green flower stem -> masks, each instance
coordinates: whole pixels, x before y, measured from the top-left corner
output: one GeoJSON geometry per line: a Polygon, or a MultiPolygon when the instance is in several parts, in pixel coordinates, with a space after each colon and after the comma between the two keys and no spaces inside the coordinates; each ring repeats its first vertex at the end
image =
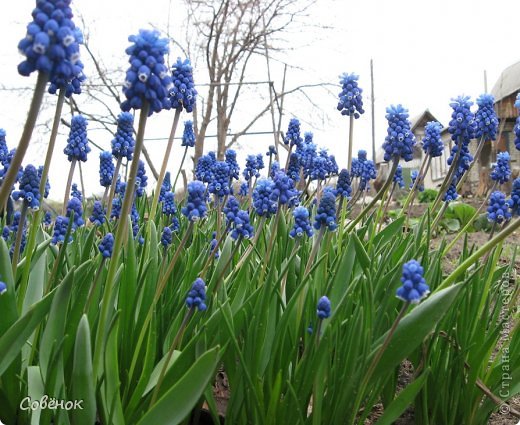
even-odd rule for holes
{"type": "MultiPolygon", "coordinates": [[[[449,205],[449,203],[448,202],[444,202],[443,205],[439,211],[433,222],[431,227],[431,231],[434,231],[437,227],[439,223],[447,209],[449,205]]],[[[432,211],[434,211],[433,208],[432,211]]]]}
{"type": "Polygon", "coordinates": [[[388,177],[385,183],[369,204],[365,207],[357,217],[346,227],[345,231],[348,233],[355,228],[355,227],[361,220],[381,198],[388,189],[392,183],[399,162],[398,158],[393,158],[393,164],[388,177]]]}
{"type": "Polygon", "coordinates": [[[185,315],[183,320],[171,345],[167,355],[166,359],[162,368],[156,385],[152,396],[149,408],[151,409],[155,403],[159,394],[160,388],[164,380],[165,375],[175,349],[181,341],[185,330],[189,321],[193,315],[195,308],[191,307],[185,315]]]}
{"type": "MultiPolygon", "coordinates": [[[[412,197],[410,204],[406,213],[407,215],[407,221],[409,218],[411,209],[412,209],[414,202],[419,191],[415,190],[412,197]]],[[[421,178],[421,183],[424,179],[424,178],[428,171],[431,163],[431,159],[433,159],[430,157],[423,172],[424,173],[419,176],[423,176],[421,178]]],[[[417,183],[417,178],[416,181],[417,183]]]]}
{"type": "Polygon", "coordinates": [[[458,233],[455,237],[445,249],[443,253],[443,257],[447,255],[448,252],[452,249],[455,244],[460,238],[462,235],[466,233],[487,203],[488,202],[492,192],[496,189],[498,182],[495,181],[491,189],[488,194],[479,207],[464,227],[458,233]]]}
{"type": "Polygon", "coordinates": [[[82,199],[84,205],[86,201],[86,194],[83,176],[81,161],[80,163],[79,161],[78,165],[80,177],[81,190],[82,190],[83,197],[82,199]]]}
{"type": "Polygon", "coordinates": [[[458,149],[448,171],[447,175],[443,182],[435,200],[430,211],[435,211],[439,206],[439,205],[454,177],[460,155],[462,144],[462,138],[457,142],[458,149]]]}
{"type": "Polygon", "coordinates": [[[356,400],[354,404],[350,423],[354,424],[357,413],[363,400],[364,394],[377,365],[388,346],[395,332],[399,323],[404,316],[410,304],[409,302],[405,302],[393,323],[384,341],[371,362],[366,374],[364,376],[357,393],[356,400]]]}
{"type": "Polygon", "coordinates": [[[124,198],[114,243],[112,260],[109,267],[108,274],[103,294],[99,321],[95,341],[95,345],[93,361],[94,379],[98,379],[101,375],[103,355],[105,350],[104,344],[105,336],[107,329],[107,323],[110,305],[112,301],[112,294],[114,290],[116,273],[119,266],[119,260],[127,231],[128,217],[130,213],[134,195],[135,182],[138,169],[138,163],[144,142],[144,135],[148,113],[150,106],[146,100],[141,109],[138,129],[134,152],[134,156],[131,167],[124,198]]]}
{"type": "Polygon", "coordinates": [[[453,284],[457,279],[462,274],[481,257],[489,251],[496,245],[504,240],[519,228],[520,228],[520,217],[513,222],[510,222],[510,224],[504,228],[490,240],[481,247],[463,262],[442,282],[440,286],[436,288],[434,292],[437,292],[453,284]]]}
{"type": "Polygon", "coordinates": [[[156,190],[153,198],[149,216],[150,221],[154,219],[157,209],[160,192],[160,189],[164,180],[165,175],[174,140],[175,135],[179,120],[182,109],[176,109],[169,137],[167,143],[166,151],[165,151],[161,168],[157,182],[156,190]]]}
{"type": "Polygon", "coordinates": [[[176,185],[180,174],[187,155],[188,147],[187,145],[185,148],[181,162],[172,187],[172,190],[174,193],[176,189],[176,185]]]}
{"type": "Polygon", "coordinates": [[[149,325],[151,321],[155,307],[156,306],[165,287],[169,277],[173,270],[182,250],[186,244],[193,231],[194,223],[190,222],[182,240],[176,250],[172,259],[169,264],[168,268],[161,278],[159,282],[152,302],[145,318],[134,352],[129,372],[129,383],[132,380],[140,350],[149,325]]]}
{"type": "Polygon", "coordinates": [[[45,91],[46,85],[48,81],[48,75],[39,71],[36,84],[30,106],[27,119],[25,123],[21,138],[17,147],[15,154],[12,159],[8,170],[0,187],[0,210],[4,210],[10,195],[25,154],[29,145],[39,112],[45,91]]]}
{"type": "Polygon", "coordinates": [[[321,242],[325,234],[326,226],[322,225],[314,241],[314,242],[305,270],[304,275],[307,275],[312,267],[313,264],[316,256],[318,252],[321,242]]]}
{"type": "Polygon", "coordinates": [[[65,90],[60,88],[59,92],[50,137],[43,169],[39,187],[40,195],[40,199],[42,199],[45,191],[45,187],[49,172],[56,141],[62,112],[64,103],[65,95],[65,90]]]}
{"type": "Polygon", "coordinates": [[[384,223],[384,219],[386,215],[396,187],[397,183],[394,182],[388,198],[386,203],[385,204],[378,226],[378,233],[382,228],[384,223]]]}
{"type": "Polygon", "coordinates": [[[72,181],[77,160],[73,158],[70,165],[68,177],[65,190],[64,199],[62,209],[62,215],[65,216],[66,214],[67,206],[69,199],[72,181]]]}
{"type": "MultiPolygon", "coordinates": [[[[111,220],[110,219],[112,208],[112,202],[114,198],[118,179],[121,166],[122,162],[122,158],[120,157],[116,160],[116,164],[112,180],[110,187],[110,190],[107,203],[107,212],[106,214],[107,220],[111,220]]],[[[105,202],[105,198],[104,196],[103,203],[104,204],[105,202]]],[[[105,193],[106,195],[106,191],[105,189],[105,193]]]]}
{"type": "Polygon", "coordinates": [[[424,179],[425,169],[427,162],[429,165],[429,161],[431,161],[431,156],[428,154],[426,154],[422,162],[420,169],[412,187],[404,203],[401,211],[399,217],[404,214],[408,214],[409,207],[412,203],[416,193],[418,187],[420,182],[424,179]]]}
{"type": "Polygon", "coordinates": [[[469,174],[475,163],[479,160],[481,152],[485,143],[484,136],[482,136],[480,140],[476,151],[474,156],[474,160],[470,163],[469,167],[465,174],[463,175],[456,188],[457,192],[459,192],[462,188],[469,174]]]}
{"type": "Polygon", "coordinates": [[[354,120],[354,116],[351,114],[349,117],[349,130],[348,151],[348,162],[347,167],[350,171],[352,166],[353,142],[354,120]]]}
{"type": "Polygon", "coordinates": [[[94,294],[102,271],[105,263],[107,259],[103,256],[99,266],[97,270],[91,287],[88,296],[87,301],[85,305],[83,313],[87,315],[90,307],[90,306],[94,294]]]}
{"type": "Polygon", "coordinates": [[[13,276],[16,280],[16,274],[18,263],[21,245],[24,228],[28,210],[28,204],[26,200],[24,200],[22,205],[21,212],[16,235],[15,242],[12,259],[12,264],[13,276]]]}

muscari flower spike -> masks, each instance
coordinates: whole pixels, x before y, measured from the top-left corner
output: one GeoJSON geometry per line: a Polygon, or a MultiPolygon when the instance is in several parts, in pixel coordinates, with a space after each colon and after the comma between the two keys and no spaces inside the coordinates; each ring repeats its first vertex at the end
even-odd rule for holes
{"type": "MultiPolygon", "coordinates": [[[[3,165],[4,167],[0,172],[0,178],[1,180],[8,171],[12,160],[16,152],[16,148],[12,149],[11,150],[7,155],[6,159],[3,165]]],[[[23,172],[23,168],[21,165],[15,179],[15,183],[19,181],[22,176],[23,172]]]]}
{"type": "Polygon", "coordinates": [[[444,151],[444,145],[441,138],[442,125],[438,122],[434,121],[431,121],[426,124],[425,129],[425,134],[422,140],[422,145],[424,152],[432,157],[436,157],[441,156],[444,151]]]}
{"type": "Polygon", "coordinates": [[[477,98],[476,102],[478,106],[478,109],[475,115],[475,132],[474,137],[478,139],[482,139],[485,141],[491,141],[496,139],[498,128],[498,119],[494,109],[494,97],[489,94],[482,94],[477,98]]]}
{"type": "Polygon", "coordinates": [[[145,193],[145,188],[147,187],[148,183],[148,178],[146,174],[145,163],[141,160],[139,160],[137,174],[136,179],[137,177],[138,183],[136,191],[136,196],[139,197],[143,196],[145,193]]]}
{"type": "Polygon", "coordinates": [[[399,164],[394,175],[393,179],[393,183],[397,185],[398,187],[402,189],[405,185],[402,174],[402,168],[399,164]]]}
{"type": "Polygon", "coordinates": [[[182,209],[182,214],[186,216],[190,221],[197,221],[205,217],[207,212],[206,199],[205,190],[206,192],[206,186],[200,181],[196,180],[189,183],[187,188],[188,190],[188,195],[186,205],[182,209]]]}
{"type": "Polygon", "coordinates": [[[170,109],[172,104],[170,94],[173,89],[172,79],[165,64],[165,56],[168,52],[168,39],[160,37],[160,33],[155,30],[145,30],[141,29],[138,34],[129,36],[128,40],[133,44],[125,50],[129,57],[130,67],[127,71],[123,90],[126,100],[122,102],[121,109],[125,111],[141,109],[145,101],[150,104],[149,115],[159,112],[164,109],[170,109]]]}
{"type": "Polygon", "coordinates": [[[188,308],[192,309],[198,308],[199,311],[204,311],[207,307],[205,303],[206,297],[206,291],[205,282],[201,278],[197,278],[193,284],[187,296],[186,300],[186,304],[188,308]]]}
{"type": "Polygon", "coordinates": [[[508,205],[511,210],[513,216],[519,216],[520,214],[520,178],[518,178],[513,181],[511,194],[510,198],[507,202],[508,205]]]}
{"type": "Polygon", "coordinates": [[[188,147],[194,147],[195,145],[195,136],[193,126],[193,121],[189,120],[188,120],[184,122],[184,130],[183,132],[181,146],[188,147]]]}
{"type": "Polygon", "coordinates": [[[511,219],[512,215],[509,209],[509,205],[506,201],[506,197],[505,194],[499,191],[494,191],[490,196],[488,203],[487,213],[487,217],[488,221],[493,222],[500,224],[511,219]]]}
{"type": "Polygon", "coordinates": [[[81,202],[83,198],[83,195],[81,191],[79,189],[76,183],[73,183],[71,188],[71,192],[70,196],[78,198],[81,202]]]}
{"type": "Polygon", "coordinates": [[[217,161],[213,168],[213,179],[209,183],[208,187],[208,191],[216,196],[216,197],[221,198],[230,194],[230,169],[228,164],[224,161],[217,161]]]}
{"type": "Polygon", "coordinates": [[[172,78],[173,86],[170,91],[171,106],[175,109],[185,109],[187,113],[192,113],[196,100],[197,92],[194,85],[193,74],[193,69],[188,58],[183,61],[178,57],[176,62],[172,68],[172,78]]]}
{"type": "Polygon", "coordinates": [[[328,230],[332,231],[336,230],[337,226],[336,219],[336,198],[333,189],[326,187],[323,192],[322,197],[319,203],[314,222],[314,228],[319,231],[322,227],[326,227],[328,230]]]}
{"type": "Polygon", "coordinates": [[[83,41],[81,33],[72,20],[73,16],[70,4],[72,0],[38,0],[32,12],[33,21],[28,24],[26,35],[18,44],[18,50],[27,58],[18,65],[18,73],[23,76],[29,76],[34,70],[48,75],[49,79],[55,85],[66,86],[81,72],[81,68],[78,64],[80,58],[79,51],[79,46],[83,41]]]}
{"type": "Polygon", "coordinates": [[[300,170],[301,168],[299,155],[294,152],[290,154],[289,163],[287,169],[287,174],[293,181],[298,182],[300,179],[300,170]]]}
{"type": "MultiPolygon", "coordinates": [[[[47,177],[44,189],[44,192],[43,197],[46,198],[49,196],[50,189],[50,185],[49,178],[47,177]]],[[[43,172],[43,166],[39,166],[38,169],[38,176],[40,183],[41,181],[41,180],[43,172]]]]}
{"type": "Polygon", "coordinates": [[[248,185],[246,182],[242,182],[240,185],[239,191],[239,195],[242,196],[248,196],[248,189],[249,191],[248,185]]]}
{"type": "Polygon", "coordinates": [[[161,243],[165,248],[172,244],[172,231],[171,227],[167,226],[165,228],[164,226],[161,236],[161,243]]]}
{"type": "Polygon", "coordinates": [[[87,161],[87,154],[91,151],[87,136],[87,119],[81,115],[76,115],[72,117],[71,123],[71,127],[64,153],[68,156],[68,161],[78,160],[83,162],[87,161]]]}
{"type": "Polygon", "coordinates": [[[300,123],[298,119],[292,118],[289,123],[288,129],[286,134],[284,138],[284,144],[291,146],[297,146],[301,145],[302,141],[300,134],[300,123]]]}
{"type": "Polygon", "coordinates": [[[195,175],[197,179],[205,183],[209,183],[213,178],[213,168],[216,161],[215,156],[208,154],[200,157],[197,163],[195,171],[195,175]]]}
{"type": "Polygon", "coordinates": [[[463,144],[468,144],[475,135],[476,127],[474,114],[472,113],[470,109],[473,104],[469,96],[459,96],[453,99],[450,104],[453,110],[449,124],[448,130],[451,135],[452,139],[457,146],[460,142],[463,144]]]}
{"type": "Polygon", "coordinates": [[[66,210],[66,217],[69,218],[71,217],[72,213],[74,213],[74,219],[73,217],[74,222],[73,227],[74,229],[80,227],[84,225],[84,221],[82,217],[83,211],[82,204],[80,200],[76,197],[72,197],[68,202],[66,210]]]}
{"type": "MultiPolygon", "coordinates": [[[[514,143],[517,150],[520,150],[520,115],[516,118],[516,123],[514,129],[515,136],[514,143]]],[[[514,106],[518,109],[520,114],[520,93],[518,93],[517,96],[514,106]]]]}
{"type": "Polygon", "coordinates": [[[257,215],[264,216],[268,218],[272,215],[276,213],[278,205],[277,199],[273,195],[275,188],[275,184],[272,180],[268,179],[259,179],[253,191],[252,197],[253,201],[253,206],[257,215]]]}
{"type": "Polygon", "coordinates": [[[270,145],[267,152],[266,151],[266,156],[267,156],[271,157],[276,155],[277,153],[276,149],[274,145],[270,145]]]}
{"type": "Polygon", "coordinates": [[[443,198],[443,201],[448,203],[454,201],[458,198],[457,188],[457,184],[458,178],[454,177],[443,198]]]}
{"type": "Polygon", "coordinates": [[[108,151],[102,151],[99,156],[100,162],[99,171],[100,185],[107,188],[111,184],[115,170],[115,167],[112,160],[112,153],[108,151]]]}
{"type": "Polygon", "coordinates": [[[493,168],[490,176],[492,180],[498,182],[499,184],[503,184],[509,181],[511,177],[510,158],[509,152],[505,151],[506,152],[501,152],[497,154],[497,163],[493,164],[493,168]]]}
{"type": "Polygon", "coordinates": [[[343,115],[352,116],[357,119],[364,113],[362,97],[362,90],[358,85],[359,76],[353,73],[349,74],[345,73],[340,76],[340,83],[342,87],[342,91],[339,94],[339,100],[337,108],[341,113],[343,115]]]}
{"type": "Polygon", "coordinates": [[[272,193],[272,199],[276,199],[280,205],[286,205],[292,206],[297,203],[297,199],[299,195],[299,191],[295,187],[295,183],[284,171],[280,171],[276,173],[273,179],[275,186],[272,193]]]}
{"type": "Polygon", "coordinates": [[[240,167],[237,161],[236,151],[235,151],[231,149],[227,149],[225,153],[225,161],[229,167],[230,175],[231,179],[239,180],[240,171],[240,167]]]}
{"type": "MultiPolygon", "coordinates": [[[[419,176],[419,172],[417,170],[413,170],[411,174],[411,178],[410,189],[412,188],[415,183],[415,182],[419,176]]],[[[421,178],[421,183],[418,184],[416,189],[420,192],[423,192],[425,188],[424,189],[424,185],[421,178]]]]}
{"type": "Polygon", "coordinates": [[[24,170],[19,185],[19,191],[13,191],[12,195],[14,200],[23,199],[27,203],[28,207],[34,210],[38,210],[40,205],[40,195],[39,190],[40,180],[37,169],[32,165],[27,165],[24,170]]]}
{"type": "Polygon", "coordinates": [[[43,220],[43,224],[46,226],[50,226],[52,223],[52,216],[51,212],[47,211],[44,216],[43,220]]]}
{"type": "Polygon", "coordinates": [[[246,163],[245,167],[243,171],[243,175],[246,181],[248,181],[254,177],[256,178],[260,177],[259,167],[258,158],[256,155],[248,155],[246,159],[246,163]]]}
{"type": "Polygon", "coordinates": [[[318,318],[322,320],[330,317],[331,313],[331,305],[330,301],[327,296],[322,296],[319,300],[317,304],[317,312],[318,318]]]}
{"type": "Polygon", "coordinates": [[[250,223],[250,219],[249,212],[245,210],[239,210],[235,217],[233,221],[232,228],[231,236],[235,241],[240,237],[245,239],[249,239],[253,237],[254,233],[254,228],[250,223]]]}
{"type": "Polygon", "coordinates": [[[7,157],[8,159],[9,152],[6,141],[6,133],[4,129],[0,129],[0,163],[4,166],[6,165],[7,157]]]}
{"type": "Polygon", "coordinates": [[[342,169],[339,174],[334,192],[335,196],[337,197],[350,198],[352,190],[351,185],[351,181],[349,173],[347,169],[342,169]]]}
{"type": "Polygon", "coordinates": [[[104,259],[110,258],[112,256],[114,241],[114,237],[112,233],[107,233],[103,238],[100,243],[99,242],[98,248],[104,259]]]}
{"type": "Polygon", "coordinates": [[[293,227],[289,233],[289,236],[293,238],[300,238],[307,234],[308,237],[312,237],[313,233],[312,225],[311,227],[309,220],[310,215],[308,209],[302,206],[299,206],[294,209],[293,213],[294,219],[294,223],[293,227]]]}
{"type": "Polygon", "coordinates": [[[329,172],[327,158],[321,155],[319,155],[313,159],[309,177],[310,177],[312,181],[317,180],[325,180],[328,176],[329,172]]]}
{"type": "Polygon", "coordinates": [[[170,191],[164,195],[163,202],[162,211],[164,215],[171,216],[177,213],[177,208],[174,199],[174,193],[170,191]]]}
{"type": "Polygon", "coordinates": [[[228,227],[231,227],[240,209],[240,205],[237,199],[233,196],[229,196],[229,197],[223,209],[223,212],[226,218],[226,222],[228,227]]]}
{"type": "Polygon", "coordinates": [[[128,112],[123,112],[118,115],[117,122],[117,128],[115,136],[111,142],[112,154],[116,159],[126,158],[128,161],[132,160],[134,150],[135,142],[133,134],[133,128],[134,118],[132,114],[128,112]]]}
{"type": "MultiPolygon", "coordinates": [[[[57,216],[55,221],[52,240],[51,241],[52,244],[55,245],[62,243],[64,243],[67,230],[69,223],[69,218],[62,216],[57,216]]],[[[70,237],[68,242],[72,241],[72,237],[70,237]]]]}
{"type": "Polygon", "coordinates": [[[384,160],[389,161],[396,158],[398,159],[403,158],[407,162],[413,160],[413,148],[415,144],[415,137],[411,130],[411,124],[408,118],[409,116],[408,110],[403,107],[401,104],[388,106],[386,112],[386,117],[388,124],[387,135],[383,144],[384,154],[384,160]]]}
{"type": "Polygon", "coordinates": [[[360,171],[359,180],[360,178],[359,189],[362,190],[370,190],[370,180],[374,180],[377,176],[377,171],[374,164],[372,160],[366,160],[363,162],[359,162],[360,171]]]}
{"type": "Polygon", "coordinates": [[[91,215],[88,220],[96,226],[100,226],[104,224],[106,212],[101,202],[99,201],[95,201],[93,205],[93,209],[91,215]]]}
{"type": "MultiPolygon", "coordinates": [[[[210,243],[209,248],[209,252],[210,256],[211,254],[215,249],[218,243],[218,242],[217,238],[216,240],[217,232],[213,231],[212,234],[210,243]]],[[[217,249],[214,254],[214,258],[217,259],[220,257],[220,250],[217,249]]]]}
{"type": "Polygon", "coordinates": [[[172,187],[171,180],[171,176],[170,172],[166,172],[160,190],[159,198],[159,202],[164,202],[166,194],[171,191],[172,187]]]}
{"type": "Polygon", "coordinates": [[[273,161],[271,165],[271,169],[269,177],[274,178],[275,174],[282,170],[280,168],[279,162],[275,160],[276,161],[273,161]]]}
{"type": "Polygon", "coordinates": [[[399,287],[396,292],[396,297],[404,301],[415,304],[419,303],[421,299],[425,298],[430,293],[429,288],[423,276],[425,271],[418,261],[412,259],[403,265],[401,278],[402,286],[399,287]]]}

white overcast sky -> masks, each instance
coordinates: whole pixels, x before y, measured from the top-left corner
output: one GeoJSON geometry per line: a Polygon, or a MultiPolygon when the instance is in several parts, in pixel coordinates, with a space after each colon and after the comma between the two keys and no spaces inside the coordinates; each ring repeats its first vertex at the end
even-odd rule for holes
{"type": "MultiPolygon", "coordinates": [[[[355,122],[355,149],[365,148],[370,151],[370,85],[369,62],[373,57],[375,69],[376,122],[376,142],[378,146],[383,142],[386,130],[384,111],[389,104],[403,103],[413,117],[427,108],[445,125],[449,122],[449,99],[465,93],[474,99],[484,91],[484,70],[487,71],[489,92],[504,68],[520,60],[520,51],[517,45],[520,22],[520,2],[516,0],[455,0],[421,1],[403,0],[385,1],[318,0],[309,12],[307,22],[330,29],[320,29],[309,26],[294,27],[292,32],[286,35],[288,51],[282,59],[295,67],[289,71],[287,84],[289,88],[299,84],[325,82],[337,84],[341,72],[354,72],[360,74],[360,86],[364,88],[366,114],[355,122]]],[[[92,48],[107,65],[126,67],[124,50],[128,45],[127,36],[141,28],[166,28],[168,19],[168,0],[72,0],[76,16],[81,13],[90,34],[92,48]]],[[[315,141],[336,154],[340,167],[345,165],[348,118],[340,116],[336,109],[336,99],[322,90],[309,91],[321,111],[317,111],[301,96],[287,100],[283,128],[293,115],[302,119],[304,129],[315,133],[315,141]]],[[[16,47],[25,30],[34,1],[15,2],[4,9],[0,18],[0,84],[4,87],[31,86],[35,79],[18,76],[16,68],[21,59],[16,47]]],[[[0,127],[7,131],[9,147],[16,147],[31,97],[0,91],[0,127]]],[[[54,166],[51,172],[52,198],[61,199],[68,166],[62,153],[66,137],[61,135],[53,160],[54,166]]],[[[247,153],[263,152],[272,141],[272,136],[242,138],[239,148],[241,158],[247,153]]],[[[173,0],[170,15],[173,36],[183,36],[182,23],[185,13],[183,0],[173,0]]],[[[98,151],[94,148],[86,170],[86,191],[100,193],[97,181],[98,151]]],[[[170,116],[167,112],[152,118],[148,137],[168,137],[170,116]]],[[[44,148],[42,143],[33,143],[26,162],[43,163],[44,148]]],[[[159,167],[165,142],[148,141],[147,145],[159,167]]],[[[236,124],[231,123],[231,130],[237,130],[254,108],[254,104],[240,110],[236,124]]],[[[105,134],[93,131],[88,136],[107,149],[111,140],[105,134]]],[[[274,62],[272,79],[280,90],[283,65],[274,62]]],[[[181,150],[177,145],[168,168],[175,172],[181,150]]],[[[259,67],[250,76],[251,81],[265,78],[265,71],[259,67]]],[[[255,126],[256,131],[270,131],[270,118],[255,126]]],[[[47,140],[47,136],[42,128],[35,133],[35,141],[47,140]]],[[[203,69],[195,72],[197,83],[205,83],[203,69]]],[[[172,47],[172,57],[180,56],[180,51],[172,47]]],[[[254,91],[248,94],[254,100],[254,91]]]]}

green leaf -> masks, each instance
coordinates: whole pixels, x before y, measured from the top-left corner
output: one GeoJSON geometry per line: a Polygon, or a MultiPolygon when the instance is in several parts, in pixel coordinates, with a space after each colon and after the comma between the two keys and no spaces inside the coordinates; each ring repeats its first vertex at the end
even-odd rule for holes
{"type": "Polygon", "coordinates": [[[414,400],[417,395],[422,388],[426,381],[429,372],[428,368],[421,376],[408,385],[398,395],[384,410],[383,414],[376,423],[376,425],[392,425],[410,405],[414,400]]]}
{"type": "MultiPolygon", "coordinates": [[[[45,394],[43,381],[42,380],[40,368],[39,366],[29,366],[27,370],[28,380],[28,395],[31,400],[40,400],[45,394]]],[[[39,425],[40,423],[41,408],[31,411],[31,425],[39,425]]]]}
{"type": "Polygon", "coordinates": [[[21,349],[37,326],[40,325],[43,318],[49,311],[55,292],[54,290],[28,310],[26,314],[16,321],[0,338],[0,376],[5,371],[20,352],[21,349]]]}
{"type": "MultiPolygon", "coordinates": [[[[149,381],[143,394],[144,395],[148,394],[156,385],[168,354],[166,354],[157,364],[151,374],[149,381]]],[[[166,371],[170,369],[181,353],[181,351],[175,350],[174,351],[166,371]]]]}
{"type": "Polygon", "coordinates": [[[71,422],[75,425],[91,425],[95,423],[96,417],[96,401],[92,362],[92,357],[90,329],[87,316],[83,315],[80,321],[76,336],[72,380],[72,395],[74,400],[82,400],[82,409],[75,409],[71,410],[71,422]]]}
{"type": "MultiPolygon", "coordinates": [[[[386,374],[395,367],[419,345],[424,339],[435,327],[454,302],[463,284],[461,283],[449,287],[435,293],[415,308],[400,321],[389,343],[376,367],[373,377],[376,379],[386,374]]],[[[380,348],[387,334],[385,333],[374,345],[370,357],[373,357],[380,348]]]]}
{"type": "Polygon", "coordinates": [[[154,406],[144,415],[138,423],[138,425],[158,424],[165,425],[175,425],[181,423],[191,411],[198,401],[209,383],[213,378],[216,367],[220,357],[219,348],[218,346],[203,354],[172,388],[167,391],[162,398],[158,400],[154,406]]]}
{"type": "Polygon", "coordinates": [[[446,218],[456,218],[460,223],[463,228],[472,219],[476,212],[476,208],[470,205],[459,202],[454,203],[450,203],[450,204],[445,214],[446,218]]]}

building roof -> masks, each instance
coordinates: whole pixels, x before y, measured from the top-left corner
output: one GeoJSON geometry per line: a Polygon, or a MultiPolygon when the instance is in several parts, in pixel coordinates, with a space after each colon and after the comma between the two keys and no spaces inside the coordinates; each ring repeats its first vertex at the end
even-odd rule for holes
{"type": "Polygon", "coordinates": [[[492,89],[491,93],[495,98],[495,103],[514,93],[520,90],[520,61],[508,67],[503,71],[495,84],[492,89]]]}

